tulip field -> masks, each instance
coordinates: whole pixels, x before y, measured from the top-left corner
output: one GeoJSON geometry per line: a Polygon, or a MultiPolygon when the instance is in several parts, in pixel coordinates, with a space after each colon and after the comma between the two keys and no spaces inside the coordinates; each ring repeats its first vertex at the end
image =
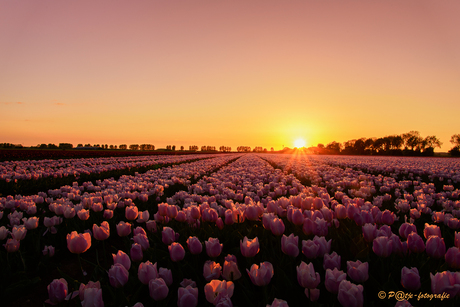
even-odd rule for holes
{"type": "Polygon", "coordinates": [[[460,306],[460,160],[453,158],[427,158],[251,153],[202,154],[11,161],[0,162],[0,300],[2,306],[171,306],[187,307],[204,306],[345,306],[460,306]]]}

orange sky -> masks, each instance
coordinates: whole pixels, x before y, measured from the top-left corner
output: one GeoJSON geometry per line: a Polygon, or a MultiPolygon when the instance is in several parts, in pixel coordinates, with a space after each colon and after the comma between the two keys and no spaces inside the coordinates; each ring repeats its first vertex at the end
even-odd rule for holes
{"type": "Polygon", "coordinates": [[[191,145],[274,147],[277,151],[282,145],[293,147],[294,139],[304,138],[308,146],[335,141],[341,142],[362,137],[378,137],[418,130],[422,136],[437,135],[444,144],[440,152],[451,149],[450,136],[460,132],[460,1],[456,0],[360,0],[243,1],[163,0],[109,1],[7,0],[0,3],[0,142],[21,143],[27,146],[42,143],[69,143],[114,144],[152,143],[157,147],[191,145]]]}

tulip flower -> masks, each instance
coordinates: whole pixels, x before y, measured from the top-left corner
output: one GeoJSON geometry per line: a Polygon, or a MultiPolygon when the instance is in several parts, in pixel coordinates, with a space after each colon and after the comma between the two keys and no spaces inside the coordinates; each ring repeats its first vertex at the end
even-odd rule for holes
{"type": "Polygon", "coordinates": [[[177,262],[180,261],[184,258],[185,254],[185,250],[181,244],[176,242],[173,242],[168,248],[170,255],[170,257],[173,262],[177,262]]]}
{"type": "Polygon", "coordinates": [[[335,268],[340,269],[341,263],[341,256],[339,255],[335,252],[331,253],[333,254],[326,254],[324,255],[323,266],[324,269],[331,269],[331,270],[335,268]]]}
{"type": "Polygon", "coordinates": [[[81,210],[77,212],[77,214],[80,220],[88,220],[89,218],[90,213],[89,211],[85,209],[81,209],[81,210]]]}
{"type": "Polygon", "coordinates": [[[20,241],[24,239],[27,233],[27,228],[23,225],[15,225],[12,230],[11,233],[12,237],[18,241],[20,241]]]}
{"type": "Polygon", "coordinates": [[[460,279],[459,272],[453,273],[449,271],[445,271],[443,272],[439,272],[434,275],[430,272],[431,285],[431,289],[433,294],[441,294],[445,292],[449,294],[451,298],[452,298],[458,295],[460,291],[460,279]]]}
{"type": "Polygon", "coordinates": [[[99,281],[95,282],[91,281],[89,281],[88,284],[84,285],[86,284],[81,283],[79,289],[79,297],[82,302],[85,298],[85,290],[88,289],[93,288],[97,289],[101,289],[101,286],[99,281]]]}
{"type": "Polygon", "coordinates": [[[435,258],[439,258],[444,257],[444,256],[446,252],[446,247],[444,241],[444,239],[438,236],[432,235],[434,236],[430,236],[426,242],[426,252],[430,257],[435,258]]]}
{"type": "Polygon", "coordinates": [[[143,258],[142,246],[139,244],[137,243],[133,243],[130,250],[130,256],[132,261],[137,262],[142,260],[143,258]]]}
{"type": "Polygon", "coordinates": [[[422,239],[417,233],[413,232],[408,236],[407,241],[408,249],[413,252],[418,253],[420,253],[424,251],[425,249],[425,244],[422,239]]]}
{"type": "Polygon", "coordinates": [[[242,275],[238,267],[236,257],[232,255],[228,255],[225,259],[222,276],[223,276],[225,280],[231,281],[239,279],[242,275]]]}
{"type": "Polygon", "coordinates": [[[102,289],[93,288],[89,288],[84,290],[84,299],[81,303],[83,307],[104,307],[104,304],[102,296],[102,289]]]}
{"type": "Polygon", "coordinates": [[[49,298],[46,302],[52,305],[55,305],[60,303],[63,302],[67,295],[68,291],[68,286],[67,281],[63,278],[59,278],[61,279],[54,279],[47,287],[49,298]]]}
{"type": "Polygon", "coordinates": [[[312,289],[306,288],[304,292],[307,297],[313,302],[318,300],[320,295],[320,290],[318,289],[312,289]]]}
{"type": "Polygon", "coordinates": [[[285,226],[282,220],[278,218],[274,218],[270,223],[270,229],[275,236],[281,235],[283,234],[285,230],[285,226]]]}
{"type": "Polygon", "coordinates": [[[455,231],[457,232],[455,232],[454,244],[456,247],[460,249],[460,232],[455,231]]]}
{"type": "Polygon", "coordinates": [[[107,220],[108,220],[112,218],[113,216],[113,211],[108,209],[106,209],[105,211],[104,209],[103,218],[107,220]]]}
{"type": "Polygon", "coordinates": [[[109,280],[110,284],[114,287],[116,288],[120,288],[124,286],[127,282],[129,277],[129,273],[126,269],[122,264],[117,263],[113,265],[112,265],[108,272],[109,280]]]}
{"type": "Polygon", "coordinates": [[[146,222],[146,227],[148,231],[155,233],[157,230],[156,221],[152,220],[150,220],[146,222]]]}
{"type": "Polygon", "coordinates": [[[150,246],[148,237],[145,234],[139,233],[133,237],[134,242],[140,244],[143,251],[147,250],[150,246]]]}
{"type": "Polygon", "coordinates": [[[206,250],[206,251],[209,257],[215,257],[219,256],[222,251],[223,245],[224,244],[220,244],[219,239],[215,238],[210,238],[205,242],[206,250]]]}
{"type": "Polygon", "coordinates": [[[91,234],[87,233],[80,234],[75,231],[72,232],[66,236],[67,242],[67,246],[70,252],[77,254],[80,254],[88,250],[91,246],[91,234]]]}
{"type": "Polygon", "coordinates": [[[190,286],[183,287],[179,287],[178,290],[178,304],[177,302],[178,307],[196,307],[198,303],[198,288],[194,287],[190,286]]]}
{"type": "Polygon", "coordinates": [[[170,269],[164,268],[160,268],[159,271],[159,277],[163,279],[168,287],[172,285],[173,281],[172,272],[170,269]]]}
{"type": "Polygon", "coordinates": [[[366,282],[369,277],[368,273],[369,263],[367,262],[362,263],[362,262],[358,260],[355,262],[351,261],[347,261],[347,273],[348,275],[352,280],[356,282],[361,283],[366,282]]]}
{"type": "Polygon", "coordinates": [[[275,298],[271,305],[268,305],[267,303],[266,307],[289,307],[286,301],[279,299],[275,298]]]}
{"type": "Polygon", "coordinates": [[[205,278],[205,280],[209,282],[210,281],[214,279],[218,279],[220,277],[221,273],[221,265],[213,261],[209,260],[207,260],[204,265],[203,268],[203,275],[205,278]]]}
{"type": "Polygon", "coordinates": [[[120,249],[115,256],[115,254],[112,254],[113,258],[114,264],[118,263],[123,265],[127,270],[129,270],[131,266],[131,261],[128,255],[122,251],[120,249]]]}
{"type": "Polygon", "coordinates": [[[445,260],[448,265],[452,268],[455,269],[459,269],[460,267],[460,252],[459,248],[454,246],[454,247],[449,248],[445,255],[445,260]]]}
{"type": "Polygon", "coordinates": [[[339,290],[339,286],[342,280],[346,280],[346,278],[347,274],[342,271],[340,271],[336,268],[332,269],[334,270],[328,269],[326,269],[325,282],[325,286],[328,291],[332,293],[337,294],[339,290]]]}
{"type": "Polygon", "coordinates": [[[368,243],[373,241],[376,235],[377,231],[376,225],[375,224],[367,223],[362,226],[362,228],[363,236],[365,241],[368,242],[368,243]]]}
{"type": "Polygon", "coordinates": [[[172,228],[168,227],[164,227],[162,231],[162,241],[164,244],[169,245],[177,240],[179,236],[179,234],[176,234],[174,230],[172,228]]]}
{"type": "Polygon", "coordinates": [[[403,267],[401,271],[401,285],[406,289],[410,291],[414,291],[418,290],[421,286],[420,277],[418,269],[415,267],[410,268],[410,269],[406,267],[403,267]]]}
{"type": "Polygon", "coordinates": [[[42,252],[43,255],[49,255],[49,257],[53,257],[55,253],[55,248],[52,246],[45,246],[42,252]]]}
{"type": "Polygon", "coordinates": [[[319,249],[318,250],[318,257],[323,257],[326,253],[330,253],[332,240],[326,241],[325,237],[320,237],[316,236],[313,238],[313,242],[318,245],[319,249]]]}
{"type": "Polygon", "coordinates": [[[300,285],[305,288],[311,289],[315,289],[318,285],[320,281],[320,278],[319,273],[315,272],[314,268],[313,263],[310,262],[308,265],[304,262],[302,261],[300,265],[296,267],[297,273],[297,278],[299,285],[300,285]]]}
{"type": "Polygon", "coordinates": [[[165,282],[162,278],[157,278],[149,281],[149,291],[150,297],[154,299],[156,301],[162,300],[166,298],[169,292],[169,289],[165,282]]]}
{"type": "Polygon", "coordinates": [[[302,252],[306,257],[310,259],[314,259],[318,256],[319,246],[318,244],[311,240],[302,240],[302,252]]]}
{"type": "Polygon", "coordinates": [[[1,226],[0,229],[0,240],[4,240],[8,235],[8,231],[5,226],[1,226]]]}
{"type": "Polygon", "coordinates": [[[107,221],[103,221],[100,227],[95,224],[93,224],[92,231],[93,233],[93,237],[97,240],[101,240],[99,241],[106,240],[110,235],[110,229],[109,225],[107,221]]]}
{"type": "Polygon", "coordinates": [[[251,266],[250,270],[246,269],[247,272],[253,284],[259,286],[264,286],[268,284],[273,276],[274,272],[273,265],[269,262],[262,262],[264,263],[260,263],[260,268],[258,265],[254,264],[251,266]]]}
{"type": "Polygon", "coordinates": [[[346,280],[342,280],[339,286],[338,295],[338,299],[342,306],[347,307],[363,307],[363,285],[356,285],[346,280]]]}
{"type": "Polygon", "coordinates": [[[259,251],[259,242],[257,237],[251,240],[250,240],[245,236],[242,242],[240,239],[240,246],[241,254],[245,257],[254,257],[259,251]]]}
{"type": "Polygon", "coordinates": [[[24,225],[28,231],[29,230],[36,229],[38,227],[39,223],[39,218],[34,216],[27,219],[28,218],[23,218],[24,225]]]}
{"type": "Polygon", "coordinates": [[[208,302],[213,304],[216,305],[221,298],[228,295],[229,299],[233,294],[234,289],[234,285],[233,282],[229,281],[212,280],[212,281],[206,284],[204,288],[205,296],[208,302]]]}
{"type": "Polygon", "coordinates": [[[147,210],[143,211],[139,211],[138,217],[136,221],[138,223],[144,223],[148,221],[150,217],[149,211],[147,210]]]}
{"type": "Polygon", "coordinates": [[[384,257],[385,258],[390,256],[392,252],[393,248],[393,244],[392,240],[385,236],[379,236],[373,240],[373,245],[372,250],[373,248],[374,253],[380,257],[384,257]]]}
{"type": "Polygon", "coordinates": [[[198,238],[196,237],[189,237],[186,242],[188,247],[188,248],[192,254],[197,255],[195,254],[200,254],[202,251],[202,244],[198,238]]]}
{"type": "Polygon", "coordinates": [[[424,237],[427,239],[432,236],[435,236],[442,237],[440,227],[436,225],[431,225],[427,223],[425,223],[424,233],[424,237]]]}
{"type": "Polygon", "coordinates": [[[133,205],[135,206],[129,206],[125,207],[125,215],[126,219],[131,221],[135,220],[138,216],[139,213],[138,210],[137,206],[133,205]]]}
{"type": "Polygon", "coordinates": [[[297,257],[299,253],[298,241],[299,237],[298,236],[294,236],[294,234],[293,233],[288,236],[288,237],[283,234],[283,235],[281,239],[281,246],[282,252],[289,256],[293,257],[297,257]]]}
{"type": "Polygon", "coordinates": [[[406,222],[401,225],[399,229],[399,233],[402,238],[407,239],[408,235],[413,232],[417,232],[417,230],[414,224],[408,223],[406,222]]]}
{"type": "Polygon", "coordinates": [[[117,229],[117,234],[121,237],[128,236],[131,232],[131,224],[129,223],[125,223],[124,221],[120,221],[117,225],[116,227],[117,229]]]}
{"type": "Polygon", "coordinates": [[[142,283],[146,285],[150,283],[148,282],[153,279],[159,278],[159,275],[157,269],[157,263],[153,264],[149,261],[147,261],[140,264],[138,270],[138,277],[141,282],[142,283]]]}

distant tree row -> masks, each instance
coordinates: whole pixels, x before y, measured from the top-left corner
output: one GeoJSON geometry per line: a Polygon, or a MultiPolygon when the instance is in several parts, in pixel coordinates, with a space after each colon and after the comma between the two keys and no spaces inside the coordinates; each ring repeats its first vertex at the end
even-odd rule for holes
{"type": "Polygon", "coordinates": [[[0,143],[0,148],[23,148],[23,145],[22,144],[18,144],[4,143],[0,143]]]}
{"type": "Polygon", "coordinates": [[[238,152],[249,152],[251,151],[251,147],[247,146],[238,146],[237,149],[238,152]]]}
{"type": "MultiPolygon", "coordinates": [[[[310,147],[308,151],[319,154],[338,154],[361,155],[418,155],[433,156],[435,148],[441,148],[442,142],[434,135],[422,137],[418,131],[412,131],[399,135],[392,135],[379,138],[364,138],[349,140],[341,144],[334,141],[326,145],[320,144],[316,147],[310,147]]],[[[449,152],[454,155],[456,152],[460,153],[460,134],[452,135],[451,142],[454,146],[449,152]]]]}
{"type": "Polygon", "coordinates": [[[231,147],[225,146],[220,146],[219,149],[219,151],[224,152],[231,152],[231,147]]]}

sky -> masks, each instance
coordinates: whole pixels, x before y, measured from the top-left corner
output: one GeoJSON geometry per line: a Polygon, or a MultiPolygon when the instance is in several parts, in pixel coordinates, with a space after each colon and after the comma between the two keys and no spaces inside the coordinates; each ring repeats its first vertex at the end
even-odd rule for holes
{"type": "Polygon", "coordinates": [[[295,139],[304,138],[307,146],[405,133],[416,129],[422,137],[435,134],[444,144],[437,152],[451,149],[450,136],[460,133],[460,1],[456,0],[293,0],[289,1],[271,0],[97,0],[64,1],[60,0],[1,0],[0,6],[0,141],[31,146],[43,143],[102,144],[154,144],[158,149],[167,145],[186,146],[244,146],[280,149],[284,146],[293,147],[295,139]]]}

